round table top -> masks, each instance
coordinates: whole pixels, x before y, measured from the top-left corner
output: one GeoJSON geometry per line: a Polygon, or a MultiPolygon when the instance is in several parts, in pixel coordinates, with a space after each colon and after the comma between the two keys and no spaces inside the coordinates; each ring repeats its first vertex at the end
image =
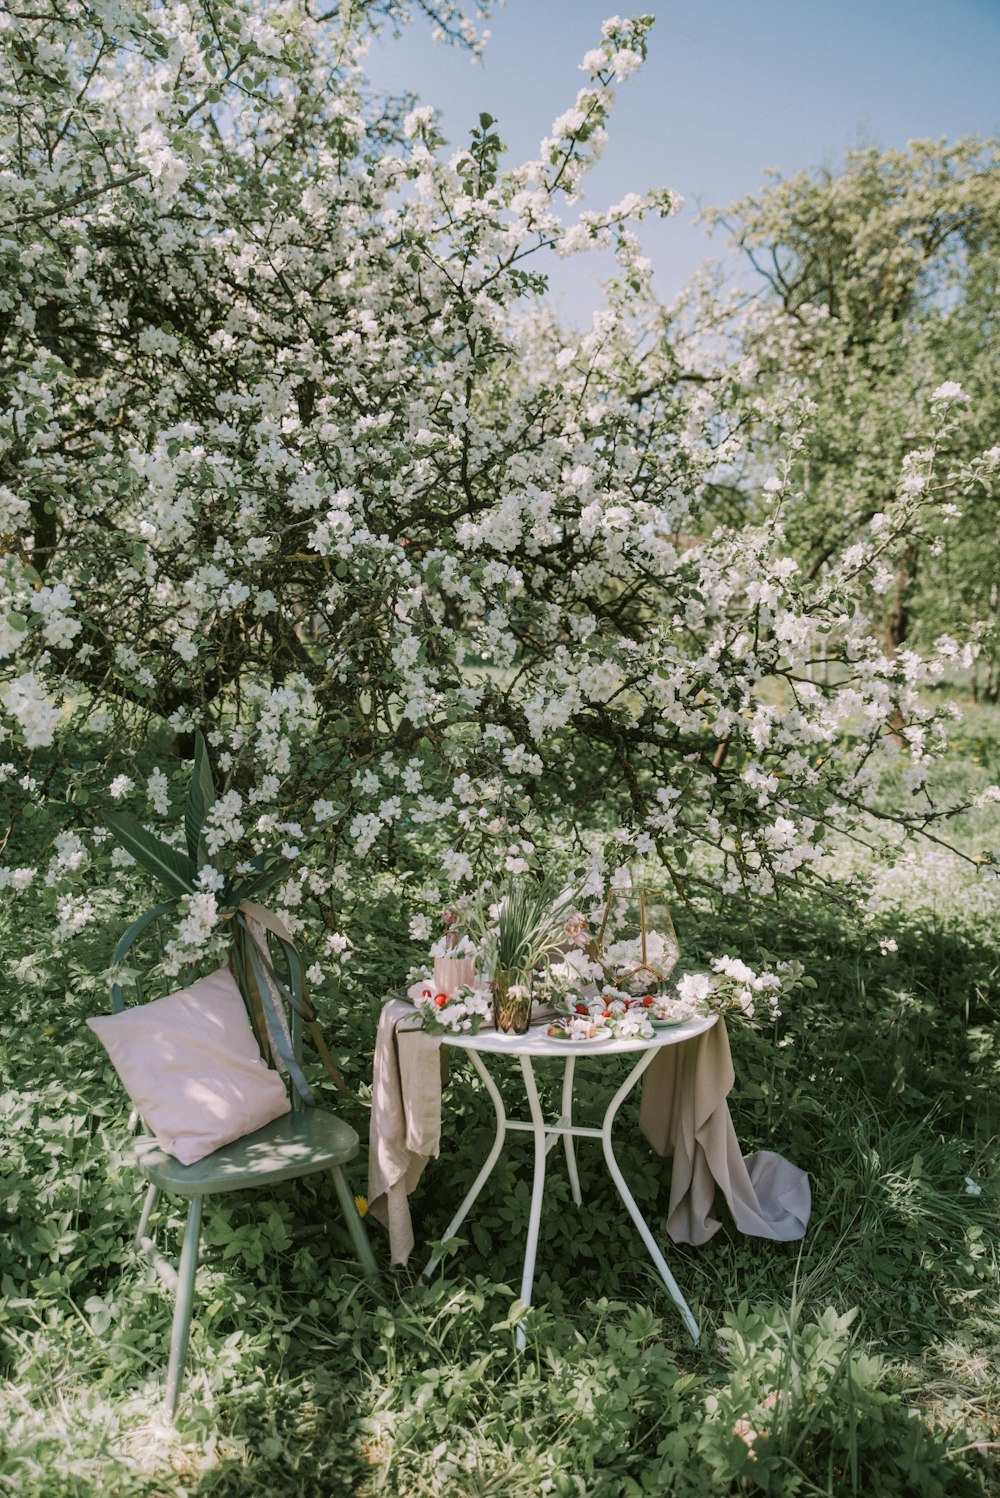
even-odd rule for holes
{"type": "Polygon", "coordinates": [[[440,1037],[443,1044],[475,1051],[537,1058],[592,1054],[599,1056],[640,1052],[682,1042],[704,1033],[716,1024],[718,1015],[710,1014],[695,1016],[676,1025],[654,1031],[653,1038],[634,1037],[593,1040],[564,1040],[549,1036],[546,1032],[549,1020],[536,1024],[522,1035],[500,1033],[491,1027],[482,1029],[475,1035],[465,1032],[445,1032],[440,1037]]]}

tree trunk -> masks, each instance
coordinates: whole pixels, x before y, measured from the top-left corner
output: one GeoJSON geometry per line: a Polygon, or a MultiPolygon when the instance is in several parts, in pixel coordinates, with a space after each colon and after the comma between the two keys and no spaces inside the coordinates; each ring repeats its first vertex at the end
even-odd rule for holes
{"type": "Polygon", "coordinates": [[[915,581],[919,555],[916,543],[912,541],[906,548],[897,567],[895,593],[890,610],[885,621],[885,641],[886,653],[890,659],[894,659],[907,637],[910,620],[908,597],[915,581]]]}
{"type": "MultiPolygon", "coordinates": [[[[889,659],[893,660],[906,640],[910,621],[908,605],[908,595],[914,583],[918,559],[918,551],[915,543],[911,542],[905,549],[898,565],[896,575],[896,587],[893,601],[885,622],[885,650],[889,659]]],[[[891,726],[894,736],[901,741],[905,723],[898,706],[892,712],[891,726]]]]}

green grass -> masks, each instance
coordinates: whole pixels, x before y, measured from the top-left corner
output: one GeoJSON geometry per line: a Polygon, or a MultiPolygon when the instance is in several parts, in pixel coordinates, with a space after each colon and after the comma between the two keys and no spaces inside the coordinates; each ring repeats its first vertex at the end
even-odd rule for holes
{"type": "MultiPolygon", "coordinates": [[[[795,1000],[775,1031],[734,1033],[734,1121],[744,1149],[774,1148],[810,1171],[815,1213],[802,1244],[774,1245],[724,1230],[702,1248],[671,1248],[668,1257],[704,1328],[694,1350],[589,1146],[580,1145],[586,1207],[576,1210],[554,1153],[526,1354],[516,1354],[512,1327],[527,1212],[529,1141],[513,1141],[435,1284],[422,1287],[406,1272],[375,1296],[338,1239],[333,1194],[311,1182],[289,1184],[270,1202],[235,1196],[210,1210],[190,1371],[176,1429],[161,1418],[170,1303],[145,1277],[130,1248],[140,1192],[127,1163],[126,1107],[81,1019],[104,1006],[102,933],[80,937],[63,968],[26,958],[21,929],[4,935],[0,1057],[9,1086],[0,1103],[0,1359],[0,1491],[30,1498],[384,1494],[399,1498],[744,1494],[1000,1495],[1000,1278],[997,1229],[1000,1050],[1000,899],[991,882],[933,848],[877,883],[870,915],[855,921],[817,900],[789,905],[748,932],[730,911],[681,932],[687,953],[763,949],[802,960],[818,985],[795,1000]]],[[[438,1238],[489,1145],[491,1109],[469,1067],[458,1063],[446,1093],[447,1158],[429,1168],[413,1202],[418,1238],[438,1238]]],[[[622,1117],[620,1162],[652,1223],[664,1214],[670,1172],[622,1117]]],[[[997,777],[998,715],[980,711],[944,776],[959,790],[997,777]]],[[[374,1036],[374,1005],[360,1000],[329,1023],[335,1053],[360,1077],[374,1036]]],[[[582,1071],[581,1106],[596,1110],[607,1089],[582,1071]]],[[[1000,838],[985,818],[960,830],[965,838],[1000,838]]],[[[361,988],[377,964],[358,953],[361,988]]],[[[365,1113],[347,1108],[363,1134],[365,1113]]]]}

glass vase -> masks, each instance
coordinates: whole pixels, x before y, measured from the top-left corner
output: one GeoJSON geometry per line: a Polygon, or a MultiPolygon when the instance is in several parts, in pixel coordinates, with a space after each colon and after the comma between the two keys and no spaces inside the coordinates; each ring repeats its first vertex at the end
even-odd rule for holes
{"type": "Polygon", "coordinates": [[[501,1033],[524,1034],[529,1028],[532,1006],[531,975],[509,971],[497,971],[491,979],[493,1016],[496,1030],[501,1033]]]}

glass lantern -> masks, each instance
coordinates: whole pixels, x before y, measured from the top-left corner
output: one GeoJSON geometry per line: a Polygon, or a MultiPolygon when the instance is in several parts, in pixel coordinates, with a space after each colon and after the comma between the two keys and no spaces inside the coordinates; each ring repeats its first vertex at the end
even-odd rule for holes
{"type": "Polygon", "coordinates": [[[614,885],[610,889],[597,942],[597,958],[608,982],[631,995],[640,995],[665,984],[680,957],[680,946],[663,890],[644,883],[614,885]]]}

